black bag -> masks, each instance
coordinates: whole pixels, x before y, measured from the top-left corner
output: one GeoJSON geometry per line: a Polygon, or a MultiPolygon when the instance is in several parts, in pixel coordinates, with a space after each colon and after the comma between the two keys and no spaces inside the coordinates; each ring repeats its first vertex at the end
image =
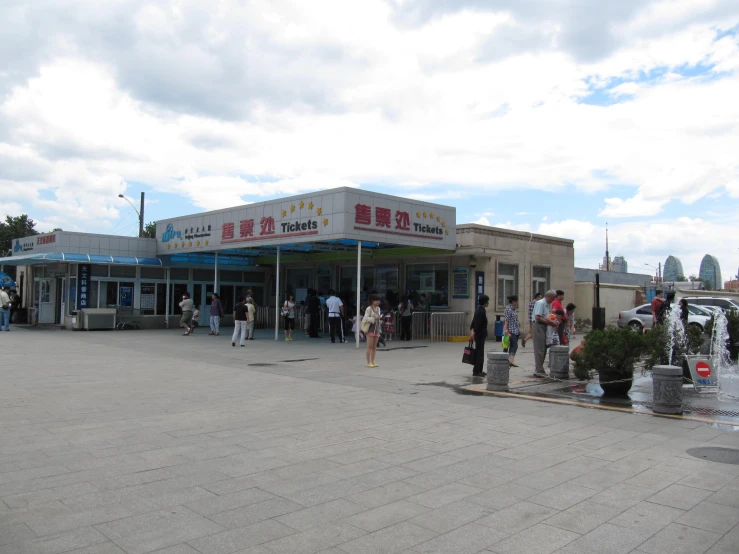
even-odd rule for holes
{"type": "Polygon", "coordinates": [[[468,345],[464,347],[462,362],[466,364],[473,365],[475,364],[476,354],[476,350],[472,343],[474,341],[470,340],[468,345]]]}

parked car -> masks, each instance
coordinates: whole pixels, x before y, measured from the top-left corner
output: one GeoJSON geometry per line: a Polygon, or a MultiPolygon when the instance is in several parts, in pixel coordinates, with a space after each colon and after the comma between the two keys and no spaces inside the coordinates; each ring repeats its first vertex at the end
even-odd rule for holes
{"type": "MultiPolygon", "coordinates": [[[[635,330],[640,332],[651,329],[653,324],[651,304],[645,304],[627,311],[620,311],[617,322],[618,327],[630,327],[635,330]]],[[[699,306],[689,304],[688,309],[689,313],[688,320],[688,324],[692,326],[696,326],[703,330],[706,324],[711,318],[711,311],[699,306]]],[[[673,309],[677,309],[677,303],[672,303],[673,309]]]]}
{"type": "Polygon", "coordinates": [[[739,310],[739,303],[730,298],[720,297],[684,297],[688,302],[689,305],[695,305],[703,307],[712,307],[719,308],[725,311],[728,310],[739,310]]]}

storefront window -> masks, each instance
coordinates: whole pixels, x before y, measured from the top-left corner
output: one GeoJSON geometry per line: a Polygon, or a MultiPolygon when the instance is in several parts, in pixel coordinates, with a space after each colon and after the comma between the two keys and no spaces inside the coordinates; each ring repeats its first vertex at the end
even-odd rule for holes
{"type": "Polygon", "coordinates": [[[136,266],[114,266],[110,266],[110,277],[129,278],[136,278],[136,266]]]}
{"type": "Polygon", "coordinates": [[[377,285],[377,289],[382,295],[386,295],[390,291],[394,294],[399,293],[399,284],[398,280],[399,276],[397,266],[378,266],[376,270],[377,285]]]}
{"type": "Polygon", "coordinates": [[[93,277],[108,277],[109,275],[108,270],[109,272],[109,266],[105,265],[97,265],[93,264],[90,268],[90,275],[93,277]]]}
{"type": "Polygon", "coordinates": [[[425,293],[429,300],[432,308],[447,308],[449,295],[449,264],[445,263],[439,263],[435,264],[429,264],[409,265],[407,268],[407,277],[406,284],[408,289],[410,289],[416,303],[420,302],[420,295],[425,293]]]}
{"type": "Polygon", "coordinates": [[[518,265],[514,264],[508,264],[500,263],[498,267],[497,308],[503,308],[508,303],[507,298],[513,295],[518,295],[518,265]]]}
{"type": "Polygon", "coordinates": [[[156,285],[153,283],[141,283],[139,300],[140,312],[141,315],[155,315],[156,301],[156,285]]]}
{"type": "Polygon", "coordinates": [[[156,315],[164,315],[166,312],[166,283],[156,283],[156,315]]]}
{"type": "Polygon", "coordinates": [[[221,285],[220,289],[221,289],[220,297],[224,308],[224,313],[228,314],[232,313],[234,304],[234,291],[235,287],[231,285],[221,285]]]}
{"type": "Polygon", "coordinates": [[[88,289],[88,308],[98,308],[99,288],[99,281],[91,280],[88,289]]]}
{"type": "Polygon", "coordinates": [[[532,298],[538,293],[545,294],[550,287],[550,279],[551,271],[549,267],[537,266],[533,266],[532,294],[532,298]]]}

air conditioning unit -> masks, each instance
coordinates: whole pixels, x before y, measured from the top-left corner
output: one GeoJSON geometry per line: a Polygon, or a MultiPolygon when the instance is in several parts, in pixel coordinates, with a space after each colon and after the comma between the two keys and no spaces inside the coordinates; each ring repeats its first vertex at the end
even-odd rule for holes
{"type": "Polygon", "coordinates": [[[86,330],[102,330],[115,329],[116,325],[116,309],[84,309],[82,312],[82,328],[86,330]]]}

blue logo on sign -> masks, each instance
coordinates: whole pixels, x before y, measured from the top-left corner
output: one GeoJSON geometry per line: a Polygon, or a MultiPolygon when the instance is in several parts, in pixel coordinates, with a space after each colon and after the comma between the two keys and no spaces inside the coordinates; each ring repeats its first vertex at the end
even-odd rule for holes
{"type": "Polygon", "coordinates": [[[15,252],[19,252],[23,250],[23,246],[21,245],[19,240],[17,240],[15,246],[14,245],[14,250],[15,252]]]}
{"type": "Polygon", "coordinates": [[[181,231],[175,231],[172,224],[168,224],[165,231],[162,236],[162,242],[166,243],[174,239],[182,239],[181,231]]]}

